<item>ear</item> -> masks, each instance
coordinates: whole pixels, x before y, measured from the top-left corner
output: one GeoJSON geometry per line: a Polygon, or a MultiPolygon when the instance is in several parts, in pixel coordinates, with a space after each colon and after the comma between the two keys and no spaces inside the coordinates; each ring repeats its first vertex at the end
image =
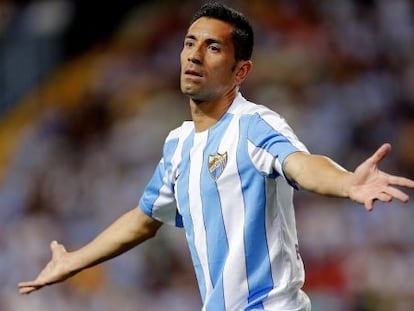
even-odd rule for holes
{"type": "Polygon", "coordinates": [[[248,60],[246,61],[239,61],[236,66],[235,73],[236,71],[235,81],[237,85],[240,85],[247,77],[252,68],[252,61],[248,60]]]}

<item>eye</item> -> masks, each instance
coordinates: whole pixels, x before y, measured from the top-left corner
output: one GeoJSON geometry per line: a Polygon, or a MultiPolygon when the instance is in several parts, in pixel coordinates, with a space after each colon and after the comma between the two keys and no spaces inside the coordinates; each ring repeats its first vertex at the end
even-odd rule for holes
{"type": "Polygon", "coordinates": [[[184,43],[185,48],[186,47],[190,47],[194,46],[194,44],[192,40],[185,40],[184,43]]]}
{"type": "Polygon", "coordinates": [[[213,52],[220,52],[220,49],[218,45],[212,44],[208,46],[208,49],[213,52]]]}

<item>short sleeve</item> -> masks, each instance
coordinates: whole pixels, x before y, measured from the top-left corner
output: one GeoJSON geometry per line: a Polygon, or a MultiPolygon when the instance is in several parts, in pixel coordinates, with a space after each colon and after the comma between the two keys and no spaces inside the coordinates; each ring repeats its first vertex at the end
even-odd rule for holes
{"type": "Polygon", "coordinates": [[[248,153],[253,163],[260,172],[267,175],[276,177],[280,175],[285,177],[283,170],[283,163],[287,156],[298,151],[308,152],[303,143],[299,141],[291,128],[284,119],[274,112],[270,111],[260,114],[256,113],[250,117],[248,131],[248,153]]]}
{"type": "Polygon", "coordinates": [[[145,214],[162,222],[179,227],[183,227],[181,215],[178,212],[174,194],[174,174],[171,162],[171,157],[176,145],[176,141],[167,141],[164,146],[164,153],[163,157],[158,164],[151,179],[145,188],[142,196],[139,201],[139,206],[145,214]]]}

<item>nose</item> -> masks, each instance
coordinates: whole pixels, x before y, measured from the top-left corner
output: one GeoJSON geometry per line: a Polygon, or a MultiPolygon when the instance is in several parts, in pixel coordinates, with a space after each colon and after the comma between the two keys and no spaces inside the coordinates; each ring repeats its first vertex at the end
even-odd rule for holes
{"type": "Polygon", "coordinates": [[[187,57],[188,61],[197,64],[201,64],[202,62],[202,52],[200,47],[193,47],[189,52],[187,57]]]}

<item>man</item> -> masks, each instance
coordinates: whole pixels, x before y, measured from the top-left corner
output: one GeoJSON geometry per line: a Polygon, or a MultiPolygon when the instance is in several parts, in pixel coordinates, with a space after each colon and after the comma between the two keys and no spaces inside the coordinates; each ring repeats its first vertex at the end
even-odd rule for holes
{"type": "Polygon", "coordinates": [[[414,188],[414,181],[401,177],[390,175],[378,170],[378,164],[390,151],[390,144],[384,144],[352,173],[345,170],[327,157],[310,154],[279,115],[263,106],[256,105],[243,98],[238,89],[252,68],[253,31],[243,15],[221,4],[205,4],[195,15],[186,35],[181,55],[181,90],[189,99],[192,121],[184,123],[169,134],[165,142],[162,158],[140,201],[139,206],[122,216],[88,244],[76,251],[67,252],[63,246],[55,241],[51,243],[52,259],[35,280],[18,284],[21,294],[27,294],[48,285],[62,281],[87,268],[119,255],[155,235],[162,223],[169,223],[185,229],[203,303],[203,310],[310,310],[309,298],[301,290],[304,280],[303,265],[299,254],[292,201],[293,187],[299,187],[319,194],[347,198],[364,205],[371,211],[375,200],[388,202],[395,198],[407,203],[409,196],[394,186],[414,188]]]}

